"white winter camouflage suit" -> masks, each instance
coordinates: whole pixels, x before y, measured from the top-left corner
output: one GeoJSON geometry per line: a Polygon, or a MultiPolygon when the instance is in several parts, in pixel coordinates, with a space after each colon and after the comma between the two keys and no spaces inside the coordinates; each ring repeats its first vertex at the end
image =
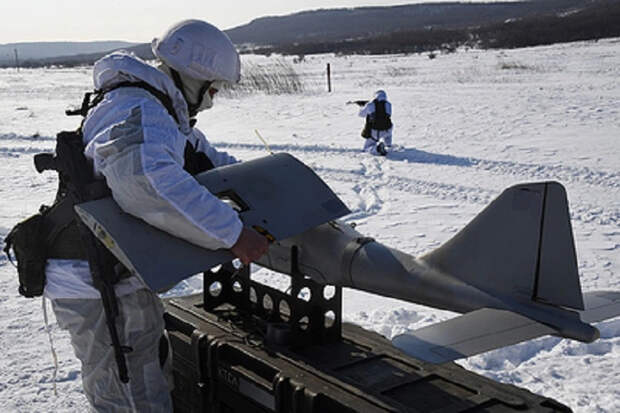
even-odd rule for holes
{"type": "MultiPolygon", "coordinates": [[[[99,60],[94,66],[94,83],[96,89],[109,87],[124,81],[145,81],[170,97],[179,121],[178,125],[159,100],[142,88],[123,87],[107,93],[104,100],[89,112],[84,125],[85,155],[93,161],[95,174],[104,176],[115,200],[124,210],[163,230],[208,249],[229,248],[236,242],[243,226],[236,212],[209,192],[183,169],[185,148],[188,141],[206,154],[215,166],[237,162],[235,158],[213,148],[199,130],[190,127],[186,102],[172,80],[163,72],[126,53],[114,53],[99,60]]],[[[89,402],[96,411],[123,412],[139,411],[164,412],[172,410],[168,384],[159,363],[158,346],[164,329],[162,305],[158,297],[134,276],[122,280],[116,285],[120,314],[117,325],[121,344],[132,347],[133,351],[126,355],[130,381],[127,385],[120,382],[99,293],[93,286],[88,265],[86,261],[49,259],[46,269],[47,283],[44,295],[51,300],[59,326],[69,331],[76,356],[81,360],[83,387],[89,402]]]]}
{"type": "MultiPolygon", "coordinates": [[[[375,129],[371,129],[371,137],[365,139],[364,144],[363,151],[368,152],[374,155],[378,154],[376,149],[379,142],[383,141],[386,147],[391,147],[392,143],[392,138],[393,126],[390,129],[381,131],[375,129]]],[[[392,116],[392,109],[391,104],[387,99],[385,92],[379,90],[375,95],[374,99],[381,101],[385,101],[385,111],[388,116],[392,116]]],[[[374,100],[370,100],[359,112],[359,116],[364,118],[375,113],[375,107],[374,100]]]]}

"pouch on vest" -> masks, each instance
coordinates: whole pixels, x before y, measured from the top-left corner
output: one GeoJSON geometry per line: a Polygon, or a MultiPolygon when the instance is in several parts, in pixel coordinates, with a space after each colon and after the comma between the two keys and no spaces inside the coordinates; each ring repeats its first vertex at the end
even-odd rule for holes
{"type": "Polygon", "coordinates": [[[371,138],[371,123],[369,118],[371,117],[367,116],[366,119],[366,121],[363,129],[361,133],[361,136],[366,139],[371,138]]]}
{"type": "Polygon", "coordinates": [[[10,250],[12,248],[17,262],[17,267],[19,282],[19,293],[24,296],[30,298],[42,295],[45,284],[45,270],[47,255],[45,237],[44,217],[49,208],[45,206],[41,206],[40,212],[18,223],[10,232],[5,239],[5,244],[4,251],[11,261],[10,250]]]}

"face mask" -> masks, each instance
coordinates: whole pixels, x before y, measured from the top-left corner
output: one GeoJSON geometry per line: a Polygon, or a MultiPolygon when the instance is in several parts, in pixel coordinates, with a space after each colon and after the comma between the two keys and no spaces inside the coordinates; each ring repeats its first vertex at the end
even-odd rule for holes
{"type": "Polygon", "coordinates": [[[182,76],[182,80],[186,98],[187,98],[190,111],[190,115],[194,116],[197,112],[211,108],[213,105],[213,99],[215,94],[223,87],[225,82],[220,80],[212,81],[205,81],[194,79],[184,76],[182,76]]]}
{"type": "MultiPolygon", "coordinates": [[[[196,113],[204,110],[209,109],[213,106],[213,99],[216,93],[224,87],[225,81],[217,80],[210,83],[206,89],[202,94],[202,100],[198,107],[197,106],[196,113]]],[[[197,93],[200,94],[200,92],[197,93]]]]}
{"type": "Polygon", "coordinates": [[[163,63],[161,63],[158,68],[168,75],[174,80],[175,84],[182,92],[187,103],[190,116],[192,119],[199,112],[211,108],[213,104],[214,95],[225,86],[227,82],[222,80],[208,81],[201,80],[182,75],[178,72],[172,69],[163,63]]]}

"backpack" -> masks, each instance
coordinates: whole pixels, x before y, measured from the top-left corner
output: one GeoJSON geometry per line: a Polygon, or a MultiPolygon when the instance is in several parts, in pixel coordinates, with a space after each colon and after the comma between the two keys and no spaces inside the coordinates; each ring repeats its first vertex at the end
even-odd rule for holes
{"type": "MultiPolygon", "coordinates": [[[[22,296],[30,298],[42,295],[45,285],[45,270],[47,259],[51,258],[68,259],[88,259],[87,255],[77,223],[77,218],[72,207],[77,203],[103,198],[112,194],[103,179],[95,179],[90,161],[85,156],[82,129],[83,122],[89,110],[102,101],[105,94],[120,87],[137,87],[145,89],[158,99],[177,122],[179,122],[169,97],[162,92],[145,82],[122,82],[107,89],[86,93],[79,109],[66,111],[67,116],[82,115],[82,123],[75,131],[62,131],[57,134],[55,153],[42,153],[34,156],[35,169],[40,173],[47,170],[53,170],[58,173],[59,183],[55,201],[51,206],[41,205],[38,212],[15,225],[4,239],[5,245],[3,249],[9,260],[17,268],[19,283],[18,291],[22,296]],[[12,248],[17,264],[12,260],[10,252],[12,248]]],[[[113,284],[121,278],[121,270],[109,281],[113,284]]]]}
{"type": "Polygon", "coordinates": [[[46,170],[56,170],[59,176],[59,184],[55,201],[51,206],[41,205],[38,212],[14,226],[5,239],[4,251],[14,265],[10,252],[12,248],[16,260],[19,283],[18,291],[22,295],[29,298],[41,296],[45,285],[45,267],[48,258],[69,259],[88,259],[79,232],[73,207],[76,203],[108,196],[110,192],[104,181],[94,179],[92,168],[83,153],[81,128],[75,131],[63,131],[58,134],[55,155],[47,153],[34,155],[35,168],[40,173],[46,170]],[[88,195],[87,199],[80,199],[75,195],[77,187],[88,195]],[[80,179],[71,179],[78,175],[80,179]]]}
{"type": "Polygon", "coordinates": [[[44,215],[49,207],[43,206],[38,213],[18,223],[9,233],[5,239],[5,246],[4,251],[14,265],[9,252],[12,247],[17,261],[17,268],[19,280],[19,293],[23,296],[30,298],[42,295],[45,283],[45,268],[47,256],[47,251],[45,243],[44,228],[44,215]]]}

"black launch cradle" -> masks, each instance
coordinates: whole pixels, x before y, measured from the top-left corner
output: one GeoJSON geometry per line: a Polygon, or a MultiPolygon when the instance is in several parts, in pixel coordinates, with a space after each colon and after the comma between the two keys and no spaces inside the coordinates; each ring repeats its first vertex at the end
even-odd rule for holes
{"type": "Polygon", "coordinates": [[[305,413],[386,412],[571,412],[569,408],[555,401],[511,385],[501,384],[466,370],[453,363],[434,365],[409,357],[392,346],[386,338],[349,323],[342,323],[342,288],[318,285],[294,271],[289,291],[283,292],[251,280],[247,269],[237,270],[231,265],[224,265],[216,272],[205,272],[203,294],[165,300],[166,324],[172,346],[175,389],[172,394],[176,412],[301,412],[305,413]]]}

